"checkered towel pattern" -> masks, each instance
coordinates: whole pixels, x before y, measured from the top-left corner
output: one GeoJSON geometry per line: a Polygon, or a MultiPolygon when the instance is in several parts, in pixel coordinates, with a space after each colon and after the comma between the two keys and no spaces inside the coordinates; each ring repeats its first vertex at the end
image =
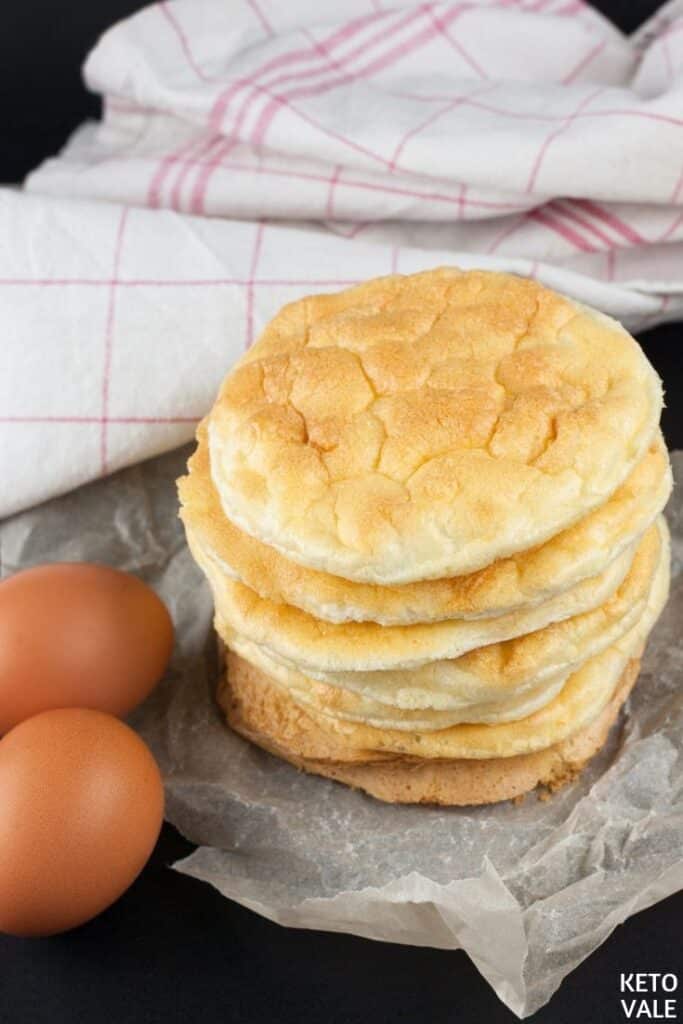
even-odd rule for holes
{"type": "Polygon", "coordinates": [[[404,0],[232,0],[178,0],[154,5],[107,31],[85,64],[86,80],[104,99],[102,122],[79,129],[62,154],[30,175],[26,193],[0,194],[0,304],[8,340],[0,349],[1,515],[186,441],[209,405],[223,373],[280,305],[308,291],[342,288],[364,277],[446,263],[496,267],[532,275],[639,328],[683,315],[683,0],[670,1],[634,37],[626,38],[581,0],[483,0],[418,4],[404,0]]]}

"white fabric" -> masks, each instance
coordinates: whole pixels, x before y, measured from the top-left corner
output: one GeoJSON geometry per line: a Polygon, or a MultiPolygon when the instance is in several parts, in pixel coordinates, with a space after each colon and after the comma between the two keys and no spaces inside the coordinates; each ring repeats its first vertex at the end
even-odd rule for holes
{"type": "Polygon", "coordinates": [[[0,350],[1,515],[188,440],[230,364],[279,305],[311,290],[331,290],[376,274],[412,271],[441,263],[502,268],[533,276],[638,328],[683,314],[683,0],[673,0],[631,39],[579,0],[471,0],[467,3],[288,0],[178,0],[149,7],[106,33],[86,62],[86,81],[106,97],[103,121],[80,129],[63,152],[30,175],[25,195],[6,191],[0,198],[0,301],[6,338],[0,350]]]}

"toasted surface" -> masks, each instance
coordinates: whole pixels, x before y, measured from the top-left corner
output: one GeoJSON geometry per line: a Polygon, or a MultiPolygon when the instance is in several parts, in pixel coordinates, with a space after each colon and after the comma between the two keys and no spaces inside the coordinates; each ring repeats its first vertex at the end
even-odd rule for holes
{"type": "MultiPolygon", "coordinates": [[[[273,663],[279,664],[281,681],[287,678],[287,673],[323,682],[363,699],[371,707],[376,703],[386,705],[383,714],[388,715],[388,708],[411,712],[422,710],[451,713],[454,721],[486,720],[466,717],[470,708],[484,705],[487,713],[502,703],[514,708],[531,696],[531,690],[541,696],[543,684],[551,685],[560,677],[565,678],[585,661],[619,639],[643,614],[656,574],[668,571],[670,548],[665,520],[661,516],[656,525],[649,529],[639,544],[628,573],[612,595],[597,608],[512,639],[478,648],[458,658],[430,662],[417,668],[374,671],[327,672],[314,670],[304,676],[296,663],[277,654],[274,658],[258,645],[220,623],[221,636],[229,646],[270,674],[279,675],[273,663]]],[[[376,719],[381,709],[373,708],[376,719]]]]}
{"type": "MultiPolygon", "coordinates": [[[[567,680],[560,693],[548,704],[524,719],[496,724],[461,724],[436,731],[409,732],[393,729],[379,729],[369,725],[334,718],[299,704],[288,689],[232,652],[228,653],[227,678],[233,695],[241,677],[248,681],[243,713],[249,715],[264,735],[278,738],[284,748],[305,759],[364,763],[380,755],[405,755],[413,757],[443,759],[479,759],[511,757],[543,750],[567,739],[594,721],[609,703],[630,659],[637,657],[666,600],[669,576],[667,571],[654,587],[646,610],[639,623],[617,642],[587,662],[567,680]],[[274,693],[282,695],[280,700],[274,701],[274,693]]],[[[219,693],[219,702],[230,699],[226,698],[219,693]]]]}
{"type": "Polygon", "coordinates": [[[367,724],[380,729],[398,729],[412,731],[431,731],[446,728],[462,722],[478,722],[493,723],[523,718],[545,705],[559,693],[571,672],[567,671],[516,690],[500,692],[488,699],[453,700],[451,708],[435,710],[429,703],[429,694],[424,697],[423,706],[408,709],[390,701],[390,693],[383,691],[383,700],[378,700],[357,689],[328,685],[303,674],[291,666],[285,666],[269,657],[263,650],[241,637],[235,636],[229,639],[229,649],[284,688],[299,705],[332,718],[367,724]]]}
{"type": "Polygon", "coordinates": [[[256,643],[277,659],[293,663],[309,674],[324,672],[411,669],[432,661],[455,658],[475,648],[522,635],[597,607],[605,602],[622,582],[632,564],[634,552],[628,548],[597,577],[589,579],[539,605],[495,618],[470,620],[458,620],[403,626],[382,626],[371,622],[338,624],[324,622],[298,609],[261,598],[249,588],[225,575],[202,548],[189,528],[187,538],[194,557],[207,576],[213,592],[216,611],[216,626],[220,633],[226,627],[256,643]]]}
{"type": "MultiPolygon", "coordinates": [[[[601,609],[585,614],[593,619],[592,626],[576,627],[568,645],[574,647],[573,656],[562,653],[562,638],[571,632],[563,627],[560,635],[558,665],[552,665],[552,672],[542,673],[512,685],[504,677],[506,655],[500,651],[492,661],[503,677],[498,687],[472,686],[468,694],[462,688],[454,693],[447,708],[425,688],[418,693],[422,700],[410,700],[417,689],[408,677],[403,690],[397,691],[389,684],[371,690],[355,681],[352,673],[346,673],[343,684],[330,685],[313,679],[297,670],[295,666],[283,666],[257,647],[237,635],[230,639],[229,647],[288,691],[296,702],[318,714],[343,721],[350,721],[382,729],[428,733],[446,729],[461,723],[480,723],[497,724],[526,718],[555,700],[570,676],[590,660],[625,637],[629,630],[642,630],[648,614],[648,606],[657,608],[668,587],[669,569],[669,545],[658,545],[647,574],[642,573],[642,593],[632,602],[634,587],[624,583],[621,595],[613,600],[622,606],[620,617],[601,609]]],[[[517,641],[508,641],[507,647],[513,648],[517,641]]],[[[485,654],[488,649],[481,649],[477,654],[485,654]]]]}
{"type": "Polygon", "coordinates": [[[414,275],[382,278],[338,294],[313,296],[285,307],[226,379],[208,420],[211,473],[225,513],[236,525],[298,562],[345,578],[387,584],[470,573],[549,539],[604,503],[634,470],[655,436],[662,403],[660,381],[637,344],[620,325],[533,282],[509,275],[444,268],[414,275]]]}
{"type": "Polygon", "coordinates": [[[633,657],[626,665],[612,698],[597,718],[569,738],[544,750],[508,758],[429,760],[401,757],[369,758],[364,762],[352,763],[342,760],[305,758],[287,745],[286,737],[271,731],[272,723],[298,713],[292,706],[291,697],[272,687],[268,701],[274,709],[267,722],[262,721],[260,697],[255,698],[254,690],[261,694],[264,683],[252,681],[249,665],[232,660],[229,678],[224,678],[218,695],[230,726],[247,739],[305,771],[327,777],[365,791],[379,799],[394,803],[416,803],[461,806],[492,803],[517,797],[540,786],[554,790],[574,779],[593,755],[602,747],[612,726],[638,675],[640,661],[633,657]]]}
{"type": "MultiPolygon", "coordinates": [[[[478,648],[458,658],[431,662],[414,669],[399,669],[371,672],[316,672],[308,674],[319,681],[350,691],[364,698],[407,711],[423,709],[463,712],[469,705],[488,704],[516,699],[561,676],[565,678],[588,659],[599,653],[630,629],[642,615],[656,576],[668,572],[670,546],[666,524],[662,518],[648,531],[639,546],[628,574],[614,593],[597,608],[516,638],[478,648]]],[[[234,635],[224,637],[229,645],[239,651],[244,638],[234,635]]],[[[276,657],[280,663],[292,669],[297,667],[276,657]]]]}
{"type": "Polygon", "coordinates": [[[328,622],[371,621],[389,625],[496,616],[537,604],[599,573],[641,535],[664,506],[671,490],[672,480],[667,451],[660,433],[623,485],[604,503],[573,526],[533,549],[520,552],[470,575],[384,586],[352,581],[298,564],[236,527],[224,514],[211,478],[206,426],[203,422],[197,431],[198,447],[188,463],[188,475],[178,480],[182,517],[224,571],[272,602],[292,605],[328,622]]]}

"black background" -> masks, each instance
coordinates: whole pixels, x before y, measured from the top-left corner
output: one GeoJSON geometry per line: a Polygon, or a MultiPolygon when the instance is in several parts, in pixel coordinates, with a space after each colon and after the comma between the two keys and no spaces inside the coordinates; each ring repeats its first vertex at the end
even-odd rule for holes
{"type": "MultiPolygon", "coordinates": [[[[417,1022],[428,1024],[509,1024],[516,1019],[497,999],[464,954],[375,943],[349,936],[281,929],[217,895],[210,887],[171,871],[167,865],[193,848],[167,825],[146,870],[119,902],[96,920],[72,933],[46,940],[21,940],[0,936],[0,1022],[16,1024],[69,1024],[108,1021],[124,1024],[195,1022],[334,1024],[417,1022]]],[[[56,152],[83,117],[97,116],[100,104],[81,87],[80,64],[100,33],[110,24],[143,6],[134,0],[4,0],[0,28],[0,182],[16,182],[45,157],[56,152]]],[[[535,1024],[601,1024],[622,1021],[618,989],[620,971],[679,971],[683,965],[680,934],[683,898],[682,892],[629,920],[565,981],[558,994],[532,1019],[535,1024]]],[[[672,324],[644,334],[640,339],[665,382],[668,400],[663,423],[669,447],[683,447],[681,324],[672,324]]],[[[603,0],[595,4],[623,29],[630,32],[659,6],[651,0],[603,0]]]]}

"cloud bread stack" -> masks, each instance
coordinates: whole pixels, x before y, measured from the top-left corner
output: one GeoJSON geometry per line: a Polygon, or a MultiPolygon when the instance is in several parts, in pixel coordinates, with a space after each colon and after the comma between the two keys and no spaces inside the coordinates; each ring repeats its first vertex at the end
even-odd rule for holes
{"type": "Polygon", "coordinates": [[[198,435],[198,446],[178,487],[189,545],[214,590],[216,628],[229,653],[217,696],[231,726],[248,739],[310,772],[335,778],[389,801],[476,804],[516,797],[540,784],[553,788],[573,777],[602,744],[637,675],[642,649],[668,595],[669,538],[661,512],[672,488],[668,456],[658,427],[662,401],[660,381],[634,339],[616,322],[528,280],[502,274],[446,269],[378,279],[341,293],[308,297],[283,308],[228,376],[198,435]]]}

